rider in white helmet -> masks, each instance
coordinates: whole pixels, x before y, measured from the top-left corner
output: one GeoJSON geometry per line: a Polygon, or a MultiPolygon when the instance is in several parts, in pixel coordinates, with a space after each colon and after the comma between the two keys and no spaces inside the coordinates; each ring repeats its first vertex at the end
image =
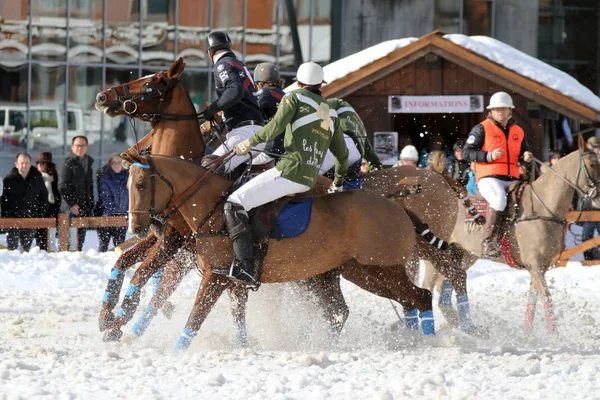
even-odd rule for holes
{"type": "Polygon", "coordinates": [[[490,102],[487,108],[490,112],[487,118],[471,130],[463,150],[463,156],[466,161],[476,163],[476,178],[479,191],[488,203],[486,222],[483,230],[482,257],[487,258],[495,258],[501,256],[501,249],[495,239],[500,230],[500,221],[497,221],[498,214],[505,210],[507,203],[506,189],[520,176],[520,168],[519,161],[530,162],[533,156],[528,145],[523,129],[519,127],[511,117],[514,106],[511,96],[504,92],[498,92],[491,96],[490,102]]]}
{"type": "Polygon", "coordinates": [[[343,191],[342,183],[348,167],[348,153],[339,121],[335,110],[331,110],[327,101],[322,97],[320,89],[323,82],[323,70],[317,63],[309,62],[301,65],[297,71],[298,88],[284,96],[273,119],[265,126],[251,136],[234,147],[235,153],[239,156],[246,155],[257,146],[273,139],[285,130],[284,142],[285,152],[274,167],[264,172],[239,188],[229,196],[224,206],[224,219],[234,246],[235,258],[227,275],[236,280],[252,285],[258,285],[254,261],[252,232],[249,223],[248,211],[284,196],[308,191],[314,187],[319,176],[319,170],[328,148],[336,158],[335,175],[333,187],[334,191],[343,191]]]}

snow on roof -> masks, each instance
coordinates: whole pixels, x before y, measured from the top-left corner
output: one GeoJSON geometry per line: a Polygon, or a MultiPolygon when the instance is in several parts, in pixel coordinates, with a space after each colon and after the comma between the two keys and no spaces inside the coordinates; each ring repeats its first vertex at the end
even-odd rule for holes
{"type": "Polygon", "coordinates": [[[468,49],[506,68],[540,83],[580,102],[595,110],[600,111],[600,98],[570,75],[538,59],[528,55],[498,40],[484,36],[467,36],[459,34],[447,34],[442,37],[468,49]]]}
{"type": "MultiPolygon", "coordinates": [[[[554,89],[595,110],[600,111],[600,98],[570,75],[514,48],[498,40],[484,36],[467,36],[460,34],[445,34],[443,38],[472,51],[506,68],[540,83],[545,86],[554,89]]],[[[420,39],[412,37],[408,38],[387,41],[371,47],[334,62],[324,67],[324,78],[327,83],[331,83],[367,65],[384,57],[394,51],[410,44],[420,39]]],[[[285,89],[288,91],[296,89],[296,83],[285,89]]]]}

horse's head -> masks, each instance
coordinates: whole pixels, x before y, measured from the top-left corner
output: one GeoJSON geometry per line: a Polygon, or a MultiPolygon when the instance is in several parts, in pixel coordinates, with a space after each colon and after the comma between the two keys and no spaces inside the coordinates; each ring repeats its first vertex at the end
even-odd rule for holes
{"type": "Polygon", "coordinates": [[[122,116],[131,116],[158,115],[164,108],[165,97],[168,93],[179,81],[179,77],[185,68],[185,64],[182,58],[178,58],[168,70],[159,72],[119,86],[114,86],[107,90],[97,94],[95,105],[96,109],[111,117],[122,116]]]}
{"type": "Polygon", "coordinates": [[[129,173],[130,172],[127,185],[129,193],[129,232],[139,237],[143,238],[147,237],[151,226],[155,226],[160,233],[164,221],[160,215],[166,208],[173,194],[173,187],[169,181],[157,170],[150,157],[141,157],[130,165],[129,173]]]}

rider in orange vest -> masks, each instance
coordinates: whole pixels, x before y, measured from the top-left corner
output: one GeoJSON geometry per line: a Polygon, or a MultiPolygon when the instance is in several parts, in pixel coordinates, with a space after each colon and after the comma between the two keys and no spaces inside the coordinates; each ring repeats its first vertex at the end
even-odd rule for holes
{"type": "Polygon", "coordinates": [[[491,97],[489,106],[486,108],[490,110],[489,117],[472,129],[463,150],[463,157],[467,161],[476,163],[476,178],[479,191],[488,203],[486,223],[483,229],[482,258],[498,258],[501,254],[501,249],[495,239],[501,224],[497,222],[497,215],[505,210],[507,203],[507,197],[506,190],[514,181],[519,179],[520,173],[519,161],[530,162],[533,156],[528,145],[523,129],[516,125],[515,121],[511,117],[514,106],[511,96],[504,92],[497,92],[491,97]]]}

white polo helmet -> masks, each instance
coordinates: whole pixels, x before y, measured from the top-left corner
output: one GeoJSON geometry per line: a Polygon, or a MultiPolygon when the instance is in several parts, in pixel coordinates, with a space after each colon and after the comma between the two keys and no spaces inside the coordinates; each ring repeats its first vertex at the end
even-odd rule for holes
{"type": "Polygon", "coordinates": [[[307,62],[300,65],[298,69],[296,78],[298,82],[307,85],[311,86],[316,85],[323,83],[323,70],[321,66],[313,62],[307,62]]]}
{"type": "Polygon", "coordinates": [[[487,109],[499,108],[503,108],[505,107],[513,109],[514,107],[513,102],[511,97],[508,93],[504,92],[498,92],[491,95],[489,106],[488,104],[487,109]]]}
{"type": "Polygon", "coordinates": [[[412,145],[406,145],[402,150],[400,154],[400,160],[414,161],[418,161],[419,157],[417,149],[412,145]]]}

